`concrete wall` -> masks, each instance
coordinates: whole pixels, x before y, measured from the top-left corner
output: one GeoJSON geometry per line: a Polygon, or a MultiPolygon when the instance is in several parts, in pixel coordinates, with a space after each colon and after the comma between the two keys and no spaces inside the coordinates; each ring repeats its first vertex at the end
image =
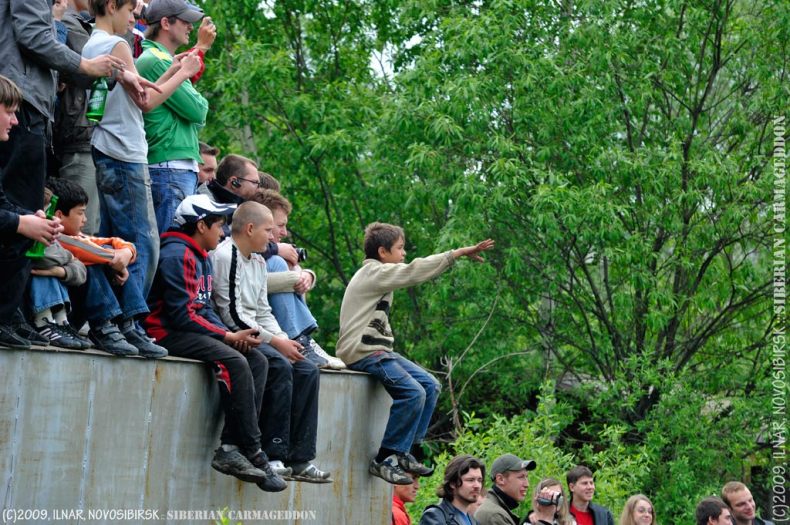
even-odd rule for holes
{"type": "Polygon", "coordinates": [[[276,494],[264,493],[255,486],[218,473],[209,466],[220,432],[219,392],[207,367],[196,362],[174,358],[157,361],[115,357],[96,351],[79,352],[44,350],[19,351],[0,348],[0,499],[3,509],[0,524],[14,517],[36,518],[32,511],[38,509],[38,523],[118,523],[119,510],[150,512],[122,522],[141,523],[158,511],[157,523],[213,523],[208,512],[226,508],[237,513],[233,522],[256,523],[389,524],[391,486],[367,473],[368,460],[377,448],[384,429],[390,400],[385,391],[368,376],[351,372],[324,372],[321,377],[317,466],[333,473],[333,485],[290,483],[286,491],[276,494]],[[298,511],[290,515],[271,511],[298,511]],[[193,511],[192,515],[172,511],[193,511]]]}

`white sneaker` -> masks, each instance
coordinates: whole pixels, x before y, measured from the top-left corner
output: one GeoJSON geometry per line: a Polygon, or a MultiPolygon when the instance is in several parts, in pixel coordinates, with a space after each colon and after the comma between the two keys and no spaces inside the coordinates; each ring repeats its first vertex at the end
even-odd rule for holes
{"type": "Polygon", "coordinates": [[[281,476],[289,476],[292,474],[292,470],[290,467],[286,467],[281,460],[269,460],[269,465],[274,473],[281,476]]]}
{"type": "Polygon", "coordinates": [[[326,360],[328,364],[323,368],[329,368],[335,370],[341,370],[347,368],[343,361],[336,357],[329,355],[314,339],[310,339],[314,348],[315,353],[326,360]]]}

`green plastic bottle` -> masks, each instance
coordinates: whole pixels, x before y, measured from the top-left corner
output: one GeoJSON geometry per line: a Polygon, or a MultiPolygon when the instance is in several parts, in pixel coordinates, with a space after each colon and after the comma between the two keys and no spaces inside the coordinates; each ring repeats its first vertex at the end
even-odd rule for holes
{"type": "MultiPolygon", "coordinates": [[[[40,242],[36,241],[32,247],[25,253],[26,257],[33,259],[38,259],[43,258],[46,246],[40,242]]],[[[49,205],[45,213],[48,219],[53,219],[58,200],[58,195],[52,195],[49,205]]]]}
{"type": "Polygon", "coordinates": [[[86,118],[93,123],[97,123],[101,121],[104,114],[106,99],[109,91],[107,82],[105,77],[100,77],[94,82],[89,100],[86,114],[86,118]]]}

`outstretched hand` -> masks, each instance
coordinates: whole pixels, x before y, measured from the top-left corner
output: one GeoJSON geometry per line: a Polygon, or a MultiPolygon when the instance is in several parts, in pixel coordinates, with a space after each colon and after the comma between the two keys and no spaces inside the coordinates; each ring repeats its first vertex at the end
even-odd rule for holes
{"type": "Polygon", "coordinates": [[[491,239],[487,239],[477,244],[461,248],[454,250],[453,255],[455,258],[466,257],[479,262],[484,262],[484,259],[478,254],[494,247],[495,241],[491,239]]]}

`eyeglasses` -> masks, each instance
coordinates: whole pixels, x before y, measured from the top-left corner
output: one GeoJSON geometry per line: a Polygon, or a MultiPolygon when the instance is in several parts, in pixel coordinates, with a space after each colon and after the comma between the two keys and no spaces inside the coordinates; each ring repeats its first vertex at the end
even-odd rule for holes
{"type": "Polygon", "coordinates": [[[254,184],[259,188],[263,188],[263,183],[259,180],[252,180],[239,177],[237,177],[238,179],[239,180],[254,184]]]}

